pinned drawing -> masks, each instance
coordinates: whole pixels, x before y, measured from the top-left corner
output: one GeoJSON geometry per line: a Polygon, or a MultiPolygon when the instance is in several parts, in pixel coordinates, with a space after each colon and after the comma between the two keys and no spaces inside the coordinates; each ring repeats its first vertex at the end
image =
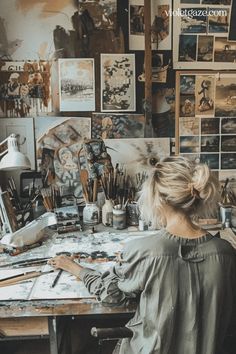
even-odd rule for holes
{"type": "Polygon", "coordinates": [[[91,111],[95,110],[95,92],[94,69],[94,59],[87,58],[85,59],[59,59],[59,88],[60,110],[63,111],[91,111]]]}
{"type": "Polygon", "coordinates": [[[112,112],[121,111],[135,111],[136,107],[135,86],[135,54],[101,54],[101,111],[103,112],[108,111],[112,112]]]}

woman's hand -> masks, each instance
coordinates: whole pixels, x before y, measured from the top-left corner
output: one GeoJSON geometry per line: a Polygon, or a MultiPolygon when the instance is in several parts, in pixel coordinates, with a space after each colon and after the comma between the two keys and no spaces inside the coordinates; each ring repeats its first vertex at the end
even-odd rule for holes
{"type": "Polygon", "coordinates": [[[77,263],[74,262],[73,257],[69,257],[64,255],[60,255],[50,259],[49,261],[48,259],[48,264],[53,267],[57,269],[62,269],[74,275],[79,278],[79,276],[80,272],[83,267],[77,263]]]}

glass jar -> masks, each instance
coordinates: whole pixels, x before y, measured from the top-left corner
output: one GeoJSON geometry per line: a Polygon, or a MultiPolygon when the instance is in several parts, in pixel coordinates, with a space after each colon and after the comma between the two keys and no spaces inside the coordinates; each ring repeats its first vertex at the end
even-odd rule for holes
{"type": "Polygon", "coordinates": [[[119,209],[113,208],[113,228],[116,229],[120,230],[126,228],[126,210],[122,209],[119,209]]]}
{"type": "Polygon", "coordinates": [[[103,225],[108,226],[112,226],[113,222],[113,203],[111,199],[106,199],[104,204],[102,208],[102,221],[103,225]]]}
{"type": "Polygon", "coordinates": [[[99,208],[96,203],[92,202],[87,202],[83,210],[83,223],[89,225],[95,225],[99,223],[99,208]]]}

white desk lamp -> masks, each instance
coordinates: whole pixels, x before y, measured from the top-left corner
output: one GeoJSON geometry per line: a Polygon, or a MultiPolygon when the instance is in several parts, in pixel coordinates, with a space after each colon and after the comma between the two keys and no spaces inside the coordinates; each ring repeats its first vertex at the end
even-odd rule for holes
{"type": "Polygon", "coordinates": [[[0,164],[0,170],[7,170],[26,169],[30,169],[31,165],[31,164],[27,156],[20,152],[18,146],[17,137],[15,134],[11,134],[11,135],[1,142],[0,141],[0,146],[5,143],[7,142],[7,149],[1,153],[0,152],[0,157],[4,155],[5,153],[5,156],[1,159],[0,164]]]}

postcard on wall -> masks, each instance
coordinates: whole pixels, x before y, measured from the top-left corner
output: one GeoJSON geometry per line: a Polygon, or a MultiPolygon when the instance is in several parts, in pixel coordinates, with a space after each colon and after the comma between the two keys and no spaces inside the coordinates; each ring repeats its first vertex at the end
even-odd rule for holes
{"type": "Polygon", "coordinates": [[[29,159],[31,163],[31,169],[34,170],[35,168],[35,151],[34,128],[34,122],[33,118],[0,118],[0,141],[4,140],[7,137],[12,134],[16,134],[19,146],[19,150],[26,155],[29,159]]]}
{"type": "Polygon", "coordinates": [[[231,0],[207,1],[194,1],[174,0],[173,19],[173,26],[176,29],[173,34],[173,67],[176,69],[226,69],[236,69],[236,41],[228,41],[231,13],[231,0]]]}
{"type": "Polygon", "coordinates": [[[177,112],[176,125],[177,125],[176,134],[176,152],[191,158],[196,154],[201,162],[208,164],[211,169],[216,170],[232,170],[236,168],[236,86],[235,82],[236,78],[236,72],[226,73],[224,72],[189,71],[177,72],[176,91],[176,107],[180,107],[177,112]]]}
{"type": "Polygon", "coordinates": [[[74,59],[58,59],[59,71],[59,89],[60,111],[95,111],[95,89],[94,66],[94,58],[76,58],[74,59]]]}
{"type": "Polygon", "coordinates": [[[50,79],[50,63],[47,61],[0,61],[0,116],[5,117],[25,117],[49,113],[52,109],[51,104],[50,79]]]}
{"type": "MultiPolygon", "coordinates": [[[[170,14],[172,6],[171,0],[151,0],[151,31],[152,49],[165,50],[171,50],[171,41],[172,23],[170,14]]],[[[145,50],[144,39],[145,35],[144,28],[145,30],[144,17],[144,0],[129,0],[129,50],[145,50]]]]}
{"type": "Polygon", "coordinates": [[[136,84],[135,75],[135,54],[101,54],[101,112],[109,111],[107,112],[128,111],[135,111],[136,107],[135,82],[136,84]]]}
{"type": "Polygon", "coordinates": [[[145,120],[144,115],[138,114],[122,114],[100,113],[92,113],[92,138],[100,138],[104,139],[119,138],[144,138],[145,120]]]}
{"type": "Polygon", "coordinates": [[[82,194],[82,188],[80,183],[79,166],[79,152],[82,146],[84,137],[91,138],[91,119],[88,117],[43,117],[35,119],[36,141],[37,147],[36,152],[38,165],[43,177],[46,176],[49,170],[55,177],[55,181],[60,190],[62,195],[74,195],[79,198],[82,194]]]}

